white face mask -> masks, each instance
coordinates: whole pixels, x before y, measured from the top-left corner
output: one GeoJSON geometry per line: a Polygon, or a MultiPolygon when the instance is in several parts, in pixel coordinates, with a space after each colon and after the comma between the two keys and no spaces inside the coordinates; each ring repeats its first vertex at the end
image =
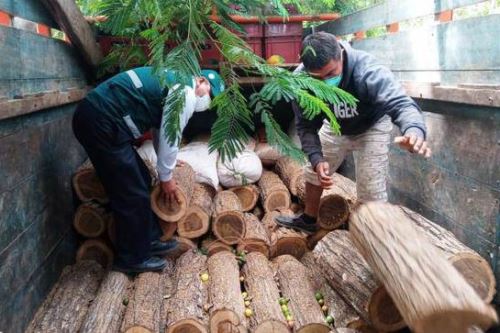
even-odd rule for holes
{"type": "Polygon", "coordinates": [[[194,111],[197,112],[201,112],[207,110],[210,106],[211,102],[211,98],[209,94],[206,94],[206,95],[199,97],[200,96],[196,96],[196,101],[194,111]]]}

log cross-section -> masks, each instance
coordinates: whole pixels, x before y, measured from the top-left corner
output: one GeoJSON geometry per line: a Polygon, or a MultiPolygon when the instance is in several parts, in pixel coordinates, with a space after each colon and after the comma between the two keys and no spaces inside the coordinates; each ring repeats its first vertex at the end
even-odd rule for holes
{"type": "Polygon", "coordinates": [[[269,171],[264,171],[258,183],[260,190],[261,190],[260,195],[261,202],[265,212],[270,212],[279,209],[284,209],[289,208],[291,203],[290,194],[287,188],[283,182],[276,173],[269,171]]]}
{"type": "Polygon", "coordinates": [[[238,251],[255,252],[259,252],[269,258],[270,254],[270,243],[268,234],[264,225],[261,221],[259,221],[255,215],[249,213],[245,213],[244,215],[246,227],[246,234],[243,240],[238,244],[237,249],[238,251]]]}
{"type": "Polygon", "coordinates": [[[275,218],[281,215],[290,216],[294,214],[288,209],[282,209],[284,210],[270,212],[265,215],[262,221],[267,231],[270,243],[270,254],[272,258],[281,255],[288,254],[300,259],[307,250],[307,243],[306,236],[303,232],[299,232],[292,229],[281,227],[275,222],[275,218]]]}
{"type": "Polygon", "coordinates": [[[191,200],[190,206],[188,207],[186,215],[178,222],[177,232],[181,237],[190,238],[197,238],[205,234],[209,229],[212,210],[212,202],[215,195],[215,190],[209,185],[196,183],[194,187],[194,191],[191,200]]]}
{"type": "Polygon", "coordinates": [[[236,194],[230,191],[222,191],[215,196],[213,206],[213,212],[212,231],[214,235],[222,242],[229,245],[233,245],[239,243],[245,236],[246,230],[246,226],[240,201],[236,195],[236,194]]]}

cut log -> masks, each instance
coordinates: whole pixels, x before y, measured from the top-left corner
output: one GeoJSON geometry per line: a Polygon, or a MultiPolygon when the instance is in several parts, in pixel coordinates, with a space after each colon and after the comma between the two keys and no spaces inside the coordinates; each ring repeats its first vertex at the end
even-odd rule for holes
{"type": "Polygon", "coordinates": [[[361,331],[356,329],[346,328],[336,328],[336,329],[332,331],[335,333],[364,333],[361,331]]]}
{"type": "Polygon", "coordinates": [[[207,272],[207,257],[196,252],[188,251],[180,256],[176,262],[173,280],[176,284],[172,297],[168,299],[167,316],[167,333],[204,333],[208,332],[208,314],[204,311],[204,307],[207,303],[207,290],[208,282],[203,282],[200,275],[207,272]]]}
{"type": "Polygon", "coordinates": [[[288,209],[282,209],[284,210],[274,211],[266,214],[263,219],[262,222],[266,228],[269,237],[270,245],[270,254],[272,258],[281,255],[288,254],[300,259],[307,250],[306,234],[305,233],[282,227],[279,227],[275,220],[276,216],[283,215],[291,216],[294,214],[288,209]]]}
{"type": "Polygon", "coordinates": [[[278,175],[273,172],[264,170],[261,178],[258,183],[260,190],[261,190],[260,195],[261,202],[265,212],[267,213],[279,209],[285,209],[289,208],[291,203],[290,194],[287,188],[281,180],[278,175]]]}
{"type": "Polygon", "coordinates": [[[73,187],[79,200],[83,202],[89,202],[93,200],[98,202],[102,204],[107,204],[109,200],[108,199],[106,192],[93,167],[87,167],[81,169],[77,171],[73,177],[73,187]]]}
{"type": "Polygon", "coordinates": [[[119,332],[121,324],[126,307],[124,304],[129,297],[129,290],[132,284],[130,278],[126,275],[120,272],[110,271],[103,280],[96,297],[92,303],[85,319],[79,332],[82,333],[107,332],[119,332]]]}
{"type": "Polygon", "coordinates": [[[486,329],[498,321],[497,315],[493,308],[484,302],[460,274],[425,237],[412,223],[398,206],[374,202],[361,206],[351,217],[350,231],[353,242],[380,280],[384,281],[386,290],[393,300],[409,327],[417,333],[458,332],[466,333],[473,324],[486,329]]]}
{"type": "Polygon", "coordinates": [[[245,228],[245,222],[240,201],[236,195],[236,194],[230,191],[222,191],[217,194],[214,199],[213,212],[212,231],[215,237],[225,244],[232,245],[239,243],[245,236],[246,229],[245,228]]]}
{"type": "Polygon", "coordinates": [[[245,289],[251,299],[251,307],[253,310],[253,316],[250,317],[249,322],[251,331],[255,333],[266,333],[270,332],[277,333],[288,333],[289,331],[285,318],[281,310],[279,302],[280,294],[274,278],[274,273],[270,266],[268,259],[259,252],[249,253],[246,257],[246,262],[242,270],[244,278],[245,289]]]}
{"type": "Polygon", "coordinates": [[[295,214],[299,214],[303,212],[304,211],[304,207],[303,205],[298,203],[292,202],[290,206],[290,210],[295,214]]]}
{"type": "Polygon", "coordinates": [[[81,235],[88,238],[94,238],[102,236],[106,231],[109,219],[113,216],[105,210],[105,208],[95,203],[89,203],[80,204],[77,210],[73,221],[73,225],[76,231],[81,235]]]}
{"type": "Polygon", "coordinates": [[[309,249],[312,250],[313,250],[318,242],[330,232],[330,230],[327,230],[320,228],[316,233],[307,237],[307,244],[309,249]]]}
{"type": "Polygon", "coordinates": [[[76,255],[76,261],[89,260],[93,260],[100,264],[104,268],[110,268],[113,262],[114,255],[112,250],[104,240],[100,239],[88,239],[83,242],[78,249],[76,255]]]}
{"type": "Polygon", "coordinates": [[[211,256],[216,253],[223,251],[227,251],[231,252],[234,250],[231,246],[224,243],[212,237],[207,237],[209,238],[204,239],[201,244],[201,249],[206,252],[208,256],[211,256]]]}
{"type": "Polygon", "coordinates": [[[121,331],[125,333],[155,333],[160,331],[160,315],[163,296],[161,292],[162,288],[161,272],[146,272],[138,275],[134,282],[134,289],[128,303],[122,324],[121,331]]]}
{"type": "Polygon", "coordinates": [[[383,290],[384,289],[373,274],[369,266],[358,252],[350,239],[347,231],[339,230],[335,230],[326,235],[316,246],[313,251],[316,261],[328,283],[354,308],[364,322],[370,323],[378,330],[385,332],[390,332],[399,330],[406,326],[403,319],[391,299],[383,290]]]}
{"type": "Polygon", "coordinates": [[[303,333],[329,333],[330,327],[325,323],[325,319],[321,309],[315,297],[315,293],[311,284],[308,279],[306,268],[296,259],[288,254],[275,258],[273,262],[276,266],[277,276],[279,280],[280,287],[283,297],[289,299],[288,307],[294,319],[294,332],[303,333]]]}
{"type": "Polygon", "coordinates": [[[212,201],[216,191],[209,185],[196,183],[195,185],[193,194],[190,205],[185,216],[178,222],[178,227],[177,232],[181,237],[190,238],[197,238],[203,235],[208,231],[210,224],[212,201]]]}
{"type": "Polygon", "coordinates": [[[161,241],[166,241],[170,240],[174,237],[175,233],[178,229],[178,223],[173,222],[169,222],[161,221],[160,219],[159,223],[162,230],[162,235],[160,238],[161,241]]]}
{"type": "Polygon", "coordinates": [[[321,198],[318,211],[318,223],[321,228],[328,230],[333,230],[338,228],[343,224],[347,222],[350,213],[357,201],[356,188],[356,184],[350,179],[335,173],[332,177],[333,179],[333,186],[324,192],[321,198]]]}
{"type": "Polygon", "coordinates": [[[173,201],[172,203],[166,203],[161,189],[159,185],[155,186],[151,195],[151,205],[153,210],[159,218],[167,222],[177,222],[186,214],[187,208],[190,204],[191,197],[193,193],[196,175],[192,168],[186,163],[181,166],[178,166],[174,169],[173,176],[177,184],[177,188],[180,202],[173,201]]]}
{"type": "Polygon", "coordinates": [[[346,303],[336,291],[328,284],[316,262],[312,252],[307,252],[301,259],[302,264],[305,266],[310,281],[315,293],[319,292],[323,295],[325,304],[328,308],[328,315],[330,315],[334,318],[336,327],[351,327],[351,325],[358,325],[361,320],[360,317],[352,307],[346,303]]]}
{"type": "Polygon", "coordinates": [[[176,240],[178,244],[175,250],[169,251],[168,256],[168,257],[172,259],[176,259],[186,252],[197,248],[197,244],[195,243],[191,240],[186,238],[175,236],[172,238],[176,240]]]}
{"type": "Polygon", "coordinates": [[[242,333],[246,332],[246,320],[244,316],[245,307],[240,287],[239,272],[239,268],[234,253],[223,251],[208,257],[209,286],[210,318],[210,333],[233,333],[237,332],[242,333]]]}
{"type": "Polygon", "coordinates": [[[303,167],[300,162],[293,159],[289,157],[282,157],[277,160],[275,167],[275,170],[292,195],[297,196],[300,187],[303,186],[304,180],[304,171],[303,167]]]}
{"type": "Polygon", "coordinates": [[[259,198],[259,189],[254,185],[248,185],[246,186],[236,187],[229,189],[231,191],[235,193],[239,199],[241,203],[243,213],[244,212],[248,212],[254,209],[256,205],[259,198]]]}
{"type": "Polygon", "coordinates": [[[238,244],[237,249],[239,251],[245,251],[249,253],[254,252],[260,252],[269,259],[270,253],[270,244],[269,237],[264,226],[261,221],[259,221],[255,215],[249,213],[245,213],[244,215],[246,227],[246,234],[244,239],[238,244]]]}
{"type": "Polygon", "coordinates": [[[82,324],[88,311],[90,304],[95,297],[103,276],[103,269],[96,263],[92,261],[82,261],[74,265],[66,267],[58,281],[53,288],[49,296],[39,309],[26,332],[32,333],[61,332],[65,332],[70,333],[78,331],[82,324]]]}
{"type": "Polygon", "coordinates": [[[264,217],[265,213],[263,209],[260,205],[258,205],[253,209],[252,214],[254,214],[260,221],[264,217]]]}
{"type": "Polygon", "coordinates": [[[427,219],[415,212],[407,208],[400,206],[406,217],[411,220],[418,229],[424,232],[430,242],[438,248],[452,265],[458,270],[469,284],[473,287],[480,297],[488,303],[491,302],[496,291],[496,281],[491,267],[486,260],[477,253],[459,241],[452,233],[427,219]]]}

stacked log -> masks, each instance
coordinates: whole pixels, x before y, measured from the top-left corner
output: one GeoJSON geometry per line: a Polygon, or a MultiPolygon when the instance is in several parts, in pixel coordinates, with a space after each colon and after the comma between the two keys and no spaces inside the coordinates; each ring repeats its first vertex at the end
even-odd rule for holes
{"type": "Polygon", "coordinates": [[[488,303],[491,302],[496,291],[496,281],[491,267],[486,260],[477,253],[459,241],[452,233],[427,219],[415,212],[400,205],[400,208],[404,214],[406,219],[409,219],[418,230],[425,235],[430,242],[439,249],[445,257],[461,274],[465,279],[474,289],[483,300],[488,303]]]}
{"type": "Polygon", "coordinates": [[[80,205],[77,210],[73,221],[73,225],[76,231],[81,235],[88,238],[94,238],[99,237],[105,234],[109,221],[112,217],[110,213],[103,207],[93,202],[88,202],[80,205]]]}
{"type": "Polygon", "coordinates": [[[230,246],[211,236],[210,236],[206,238],[201,242],[201,247],[202,251],[206,252],[208,256],[212,256],[212,255],[222,251],[227,251],[232,252],[233,248],[230,246]]]}
{"type": "Polygon", "coordinates": [[[306,234],[287,228],[281,227],[275,222],[275,218],[281,215],[292,216],[293,214],[290,210],[286,209],[269,212],[264,217],[262,221],[266,229],[269,239],[271,257],[275,257],[281,255],[288,254],[300,259],[307,250],[306,234]]]}
{"type": "Polygon", "coordinates": [[[207,257],[194,251],[188,251],[177,259],[175,269],[173,280],[175,285],[173,295],[169,298],[167,307],[167,333],[181,333],[185,332],[200,333],[204,333],[208,332],[208,315],[205,311],[204,308],[207,303],[207,293],[208,281],[203,281],[202,277],[207,271],[207,257]]]}
{"type": "Polygon", "coordinates": [[[405,327],[404,321],[389,295],[384,290],[382,286],[373,274],[370,268],[363,258],[357,251],[354,245],[350,239],[348,231],[336,230],[331,232],[320,241],[313,250],[317,264],[326,280],[340,295],[345,300],[353,307],[360,316],[363,321],[372,324],[378,331],[389,332],[396,331],[405,327]]]}
{"type": "Polygon", "coordinates": [[[100,264],[104,268],[110,268],[113,262],[114,255],[112,249],[105,240],[101,239],[86,239],[80,246],[77,251],[76,256],[76,261],[92,260],[100,264]]]}
{"type": "Polygon", "coordinates": [[[292,195],[296,196],[303,191],[301,189],[305,186],[304,171],[303,167],[300,162],[293,159],[289,157],[282,157],[277,160],[275,167],[275,170],[292,195]]]}
{"type": "Polygon", "coordinates": [[[248,213],[244,214],[246,229],[246,233],[244,239],[241,240],[237,247],[237,251],[245,251],[249,253],[254,252],[260,252],[269,259],[270,253],[270,244],[269,237],[263,224],[255,215],[248,213]]]}
{"type": "Polygon", "coordinates": [[[253,310],[253,314],[249,320],[249,325],[252,332],[259,333],[266,333],[270,332],[279,333],[288,333],[289,329],[281,310],[279,302],[280,294],[274,278],[274,273],[267,258],[262,253],[254,252],[246,255],[246,262],[242,269],[242,273],[244,278],[245,289],[251,299],[251,305],[253,310]]]}
{"type": "Polygon", "coordinates": [[[172,239],[178,229],[178,223],[173,222],[169,222],[161,221],[160,219],[159,223],[162,231],[162,235],[160,238],[161,241],[167,241],[172,239]]]}
{"type": "Polygon", "coordinates": [[[192,241],[192,240],[185,238],[177,236],[172,237],[177,243],[177,247],[173,250],[169,251],[168,256],[168,257],[172,259],[176,259],[178,258],[186,252],[197,249],[197,244],[192,241]]]}
{"type": "Polygon", "coordinates": [[[244,314],[245,308],[243,299],[241,294],[238,263],[233,253],[224,251],[212,255],[208,259],[209,285],[210,321],[210,333],[217,333],[236,332],[243,333],[247,331],[247,324],[244,314]]]}
{"type": "Polygon", "coordinates": [[[177,188],[179,199],[179,203],[175,200],[170,202],[166,202],[159,184],[155,186],[151,194],[151,206],[153,210],[161,220],[168,222],[178,222],[186,213],[193,193],[196,175],[192,168],[186,163],[176,167],[173,172],[173,178],[177,184],[177,188]]]}
{"type": "Polygon", "coordinates": [[[305,267],[293,257],[288,255],[284,255],[273,259],[276,266],[277,276],[279,280],[280,287],[283,297],[290,300],[288,306],[294,319],[293,327],[294,332],[303,333],[328,333],[330,328],[325,322],[324,316],[320,307],[315,297],[313,287],[309,281],[305,267]]]}
{"type": "Polygon", "coordinates": [[[277,174],[273,172],[264,170],[262,174],[261,178],[258,183],[260,190],[260,197],[263,208],[266,213],[271,212],[278,209],[284,209],[289,208],[291,203],[290,194],[287,188],[277,174]]]}
{"type": "Polygon", "coordinates": [[[74,265],[66,267],[58,281],[47,298],[38,311],[26,332],[34,333],[37,332],[43,333],[48,332],[77,332],[80,328],[87,314],[90,304],[95,297],[103,276],[103,269],[96,263],[92,261],[82,261],[74,265]]]}
{"type": "Polygon", "coordinates": [[[119,332],[126,307],[124,304],[128,300],[131,283],[130,277],[120,272],[110,271],[103,280],[96,297],[91,304],[87,315],[81,327],[79,332],[83,333],[106,332],[119,332]]]}
{"type": "Polygon", "coordinates": [[[190,238],[197,238],[205,234],[209,230],[213,197],[215,196],[215,189],[208,185],[196,183],[194,187],[194,191],[192,196],[190,205],[187,210],[186,214],[177,224],[177,232],[181,237],[190,238]]]}
{"type": "Polygon", "coordinates": [[[222,191],[217,194],[214,199],[213,210],[213,214],[212,231],[215,237],[225,244],[232,245],[239,243],[245,237],[246,229],[245,220],[242,211],[241,203],[236,194],[230,191],[222,191]]]}
{"type": "Polygon", "coordinates": [[[258,201],[259,197],[259,189],[254,185],[248,185],[244,186],[230,188],[229,190],[235,193],[239,199],[241,203],[243,213],[244,212],[248,212],[254,209],[258,201]]]}
{"type": "Polygon", "coordinates": [[[89,160],[80,167],[74,175],[72,181],[75,192],[77,196],[81,202],[87,202],[96,201],[102,204],[106,204],[109,200],[103,186],[96,173],[94,168],[89,160]]]}
{"type": "Polygon", "coordinates": [[[415,333],[460,332],[467,332],[473,324],[486,329],[499,320],[494,309],[485,303],[459,273],[425,237],[413,225],[411,221],[398,207],[385,203],[372,202],[362,206],[351,216],[351,234],[353,242],[380,280],[385,281],[385,287],[408,325],[415,333]]]}

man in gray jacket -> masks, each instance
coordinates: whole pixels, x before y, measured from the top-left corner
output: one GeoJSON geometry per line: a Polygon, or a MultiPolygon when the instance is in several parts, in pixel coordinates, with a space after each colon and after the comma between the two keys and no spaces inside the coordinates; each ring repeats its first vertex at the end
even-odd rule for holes
{"type": "Polygon", "coordinates": [[[347,154],[352,152],[354,156],[358,200],[362,202],[371,201],[387,201],[386,183],[388,172],[388,156],[392,126],[392,122],[398,126],[402,134],[393,141],[410,152],[428,158],[432,153],[426,142],[426,129],[422,113],[417,104],[406,94],[389,69],[378,64],[373,56],[365,52],[353,49],[349,44],[337,41],[334,35],[322,31],[308,36],[303,41],[301,55],[302,63],[297,70],[302,71],[333,86],[337,86],[350,93],[359,100],[355,108],[343,104],[331,106],[341,128],[341,136],[334,134],[327,119],[320,116],[311,120],[304,118],[300,108],[295,102],[293,105],[298,133],[303,150],[309,159],[309,163],[306,167],[306,198],[304,214],[293,217],[277,216],[277,223],[283,226],[300,230],[310,234],[317,231],[316,219],[322,190],[333,186],[332,175],[338,168],[347,154]]]}

